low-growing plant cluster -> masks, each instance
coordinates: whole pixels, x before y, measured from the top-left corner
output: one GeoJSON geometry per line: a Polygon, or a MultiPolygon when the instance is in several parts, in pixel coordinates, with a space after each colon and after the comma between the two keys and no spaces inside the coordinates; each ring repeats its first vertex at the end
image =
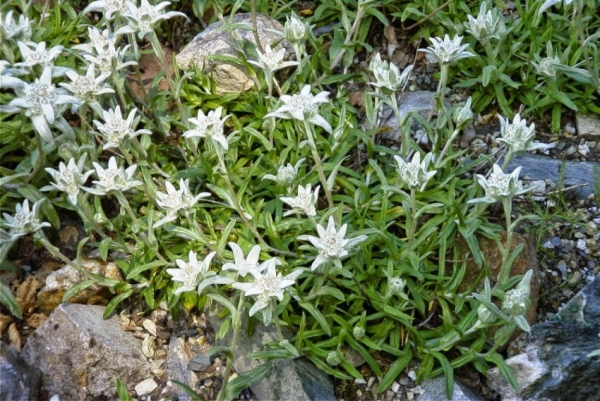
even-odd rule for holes
{"type": "MultiPolygon", "coordinates": [[[[509,277],[510,267],[523,246],[513,247],[512,236],[522,218],[513,221],[512,198],[528,192],[519,179],[520,169],[505,171],[515,153],[549,147],[535,141],[535,126],[511,110],[517,100],[541,111],[593,98],[598,83],[595,41],[586,38],[588,47],[573,47],[598,21],[585,6],[544,9],[551,3],[527,2],[507,17],[489,1],[477,9],[462,1],[450,6],[470,16],[446,27],[449,32],[428,38],[420,51],[440,68],[435,117],[400,116],[397,99],[411,77],[412,67],[401,70],[372,49],[366,38],[374,25],[411,17],[416,2],[406,3],[405,15],[398,15],[387,2],[351,1],[323,2],[310,17],[301,17],[277,2],[192,2],[199,18],[210,9],[234,39],[238,29],[256,30],[251,24],[232,23],[236,12],[257,10],[283,19],[285,29],[279,33],[294,51],[290,60],[280,48],[240,42],[239,64],[248,71],[256,86],[246,93],[217,94],[211,77],[198,68],[170,75],[160,33],[171,21],[188,19],[184,13],[166,10],[181,4],[99,0],[80,6],[65,2],[2,5],[0,181],[2,216],[1,268],[14,269],[9,257],[19,239],[28,235],[57,258],[77,268],[92,248],[105,260],[115,259],[125,278],[122,282],[82,271],[87,279],[67,292],[63,300],[98,282],[115,293],[106,310],[106,317],[132,299],[144,312],[165,305],[177,316],[179,308],[201,311],[208,302],[223,306],[225,321],[217,335],[233,331],[233,342],[224,353],[235,353],[239,333],[259,323],[276,326],[281,342],[269,344],[254,357],[264,360],[305,356],[329,374],[346,379],[363,377],[344,357],[345,345],[360,353],[380,381],[378,391],[385,391],[412,360],[419,360],[418,380],[444,373],[451,395],[454,369],[469,363],[483,373],[495,365],[516,385],[499,351],[517,327],[526,331],[531,271],[521,277],[509,277]],[[457,146],[457,137],[494,98],[501,111],[501,144],[506,150],[503,160],[473,155],[457,146]],[[513,66],[496,41],[510,42],[508,35],[520,35],[550,22],[574,24],[578,34],[568,37],[573,54],[567,55],[564,37],[552,34],[531,38],[530,57],[513,66]],[[62,211],[77,212],[88,236],[79,243],[77,259],[70,260],[47,238],[47,231],[60,229],[62,211]],[[385,103],[397,114],[401,132],[397,147],[383,146],[379,140],[378,115],[385,103]],[[482,236],[495,239],[503,257],[500,277],[488,277],[489,267],[477,243],[482,236]],[[144,54],[155,54],[163,70],[148,87],[143,85],[138,63],[144,54]],[[448,85],[473,88],[472,98],[449,107],[445,101],[448,85]],[[347,82],[364,85],[364,113],[349,102],[347,82]],[[342,16],[332,33],[315,36],[311,23],[329,23],[333,9],[342,16]],[[481,269],[478,280],[462,288],[469,258],[481,269]],[[505,221],[489,219],[488,205],[501,203],[505,221]],[[426,147],[415,140],[412,122],[418,122],[427,135],[426,147]],[[370,62],[364,70],[353,65],[360,49],[370,62]],[[384,367],[374,354],[386,353],[393,362],[384,367]],[[540,72],[545,85],[539,86],[530,69],[540,72]],[[241,316],[250,315],[250,327],[241,327],[241,316]],[[292,329],[292,338],[283,338],[284,328],[292,329]],[[522,83],[515,71],[524,68],[522,83]],[[468,246],[468,253],[458,245],[463,240],[468,246]],[[552,69],[560,78],[546,74],[552,69]]],[[[219,399],[235,397],[236,381],[256,378],[265,369],[229,382],[230,358],[219,399]]],[[[9,288],[1,282],[2,303],[16,318],[22,315],[9,288]]],[[[511,56],[526,51],[513,43],[511,56]]]]}

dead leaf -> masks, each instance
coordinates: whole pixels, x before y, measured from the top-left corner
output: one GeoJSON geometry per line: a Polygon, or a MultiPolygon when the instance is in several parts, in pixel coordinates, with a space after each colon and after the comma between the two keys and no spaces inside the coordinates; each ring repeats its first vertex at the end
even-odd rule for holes
{"type": "Polygon", "coordinates": [[[16,296],[15,297],[18,304],[22,311],[26,313],[29,308],[35,306],[37,293],[43,284],[37,277],[33,276],[29,276],[20,284],[16,292],[16,296]]]}
{"type": "Polygon", "coordinates": [[[48,317],[46,314],[40,313],[33,313],[25,319],[25,324],[30,327],[34,329],[38,328],[38,327],[46,321],[48,317]]]}
{"type": "Polygon", "coordinates": [[[7,315],[0,314],[0,337],[2,337],[4,333],[4,332],[9,325],[9,324],[13,322],[13,318],[7,315]]]}
{"type": "Polygon", "coordinates": [[[16,323],[12,323],[9,327],[8,329],[8,333],[9,343],[11,345],[20,352],[22,343],[21,342],[21,337],[18,329],[16,323]]]}
{"type": "Polygon", "coordinates": [[[349,103],[353,106],[358,108],[362,110],[364,109],[364,92],[360,91],[354,91],[349,93],[349,103]]]}
{"type": "Polygon", "coordinates": [[[149,358],[153,357],[155,353],[155,346],[154,339],[150,334],[146,333],[143,339],[142,344],[142,351],[145,356],[149,358]]]}
{"type": "Polygon", "coordinates": [[[142,323],[142,325],[151,335],[156,336],[156,334],[157,330],[156,325],[152,320],[148,319],[144,319],[142,323]]]}
{"type": "MultiPolygon", "coordinates": [[[[143,91],[140,87],[138,78],[133,73],[128,77],[131,84],[132,90],[141,100],[146,100],[146,94],[151,90],[155,77],[162,73],[163,69],[158,59],[155,54],[151,53],[152,54],[144,54],[139,61],[138,65],[141,75],[141,79],[143,86],[143,91]]],[[[167,68],[166,75],[170,77],[173,73],[173,66],[172,62],[173,52],[170,48],[163,47],[163,50],[167,64],[167,68]]],[[[168,83],[165,76],[163,77],[158,84],[158,89],[162,91],[168,91],[169,89],[168,83]]]]}

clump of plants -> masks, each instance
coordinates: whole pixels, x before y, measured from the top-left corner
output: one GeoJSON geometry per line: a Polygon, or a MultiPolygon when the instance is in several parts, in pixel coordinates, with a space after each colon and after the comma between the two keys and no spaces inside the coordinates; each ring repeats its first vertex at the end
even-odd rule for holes
{"type": "MultiPolygon", "coordinates": [[[[167,2],[95,1],[77,12],[71,3],[3,5],[0,109],[3,133],[0,139],[2,225],[0,251],[1,268],[16,269],[10,258],[11,249],[25,235],[56,257],[82,271],[87,279],[69,291],[63,301],[92,284],[106,285],[115,295],[105,309],[106,316],[133,299],[147,311],[165,305],[176,315],[181,308],[200,311],[210,302],[227,311],[218,335],[234,332],[228,355],[235,353],[244,313],[256,324],[275,325],[281,339],[255,356],[268,364],[271,359],[304,356],[331,375],[346,379],[363,377],[345,358],[341,348],[347,345],[359,353],[380,380],[377,391],[384,392],[412,360],[419,360],[418,380],[444,373],[448,396],[452,395],[454,369],[470,363],[482,373],[497,365],[513,385],[517,384],[499,352],[516,328],[530,329],[524,315],[528,308],[531,271],[521,277],[509,277],[510,268],[522,247],[512,247],[512,235],[522,218],[512,221],[512,198],[528,192],[519,179],[519,170],[505,171],[514,154],[546,147],[535,140],[535,127],[518,114],[512,116],[510,97],[501,106],[502,145],[507,149],[503,162],[484,155],[475,159],[455,144],[460,133],[474,119],[473,105],[490,97],[488,85],[482,85],[468,101],[448,107],[444,101],[451,78],[468,59],[483,64],[492,57],[457,34],[431,36],[422,50],[440,69],[435,118],[399,114],[397,99],[412,74],[411,66],[401,71],[379,54],[369,54],[369,69],[350,69],[359,48],[371,50],[366,38],[374,19],[389,23],[377,1],[335,2],[342,17],[333,34],[315,37],[310,20],[275,4],[261,3],[257,10],[285,18],[281,39],[289,42],[295,57],[285,61],[282,49],[259,45],[236,61],[248,69],[256,86],[248,92],[216,95],[211,77],[198,70],[158,75],[142,96],[132,90],[131,81],[141,80],[138,63],[143,54],[154,54],[166,72],[169,64],[156,31],[168,20],[187,18],[167,2]],[[87,234],[74,261],[64,256],[45,233],[59,229],[61,209],[78,213],[87,234]],[[125,278],[122,282],[89,273],[81,269],[81,259],[94,248],[103,260],[115,259],[125,278]],[[394,149],[377,141],[379,111],[385,103],[397,114],[401,134],[394,149]],[[487,278],[489,268],[477,243],[480,236],[494,239],[503,255],[500,277],[487,278]],[[349,103],[347,81],[364,83],[365,116],[349,103]],[[466,291],[460,290],[470,257],[482,272],[466,291]],[[502,226],[489,220],[488,205],[501,203],[505,218],[502,226]],[[411,126],[416,120],[427,134],[428,149],[416,142],[411,126]],[[373,355],[385,352],[394,362],[382,367],[373,355]],[[292,328],[293,338],[283,338],[283,327],[292,328]],[[466,255],[458,245],[460,237],[469,245],[466,255]],[[158,89],[164,79],[169,90],[158,89]]],[[[476,19],[464,20],[485,50],[496,35],[516,28],[487,2],[476,19]]],[[[241,10],[256,11],[255,1],[230,3],[210,2],[229,35],[254,26],[233,24],[231,17],[241,10]]],[[[265,369],[230,380],[230,357],[219,399],[235,398],[236,382],[257,378],[265,369]]],[[[9,288],[0,282],[2,305],[18,318],[22,315],[9,288]]],[[[483,78],[493,86],[503,81],[501,68],[487,69],[483,78]]],[[[333,2],[317,7],[312,19],[325,22],[333,2]]]]}

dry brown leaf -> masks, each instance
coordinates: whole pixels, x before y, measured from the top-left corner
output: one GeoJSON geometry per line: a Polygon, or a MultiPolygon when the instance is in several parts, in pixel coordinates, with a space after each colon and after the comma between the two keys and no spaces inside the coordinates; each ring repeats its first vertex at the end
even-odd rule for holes
{"type": "Polygon", "coordinates": [[[16,292],[16,296],[15,297],[18,304],[22,311],[26,313],[29,308],[35,306],[37,293],[43,284],[37,277],[33,276],[29,276],[20,284],[16,292]]]}
{"type": "Polygon", "coordinates": [[[13,322],[13,318],[7,315],[0,314],[0,337],[2,337],[7,327],[8,329],[9,324],[13,322]]]}
{"type": "MultiPolygon", "coordinates": [[[[154,78],[164,71],[157,57],[153,53],[143,55],[139,61],[138,65],[141,75],[141,80],[145,90],[140,89],[139,80],[133,73],[129,78],[133,92],[141,99],[145,100],[145,93],[148,93],[152,86],[154,78]]],[[[171,61],[173,57],[173,52],[170,48],[163,47],[163,51],[167,62],[167,69],[166,73],[168,77],[173,74],[173,65],[171,61]]],[[[165,76],[163,77],[158,84],[158,89],[164,91],[170,90],[165,76]]]]}
{"type": "Polygon", "coordinates": [[[40,313],[34,313],[25,318],[25,324],[30,327],[34,329],[38,328],[38,327],[46,321],[48,317],[46,314],[40,313]]]}
{"type": "Polygon", "coordinates": [[[11,345],[20,352],[22,343],[21,342],[21,337],[18,329],[16,323],[12,323],[9,327],[8,329],[8,333],[9,343],[11,345]]]}
{"type": "Polygon", "coordinates": [[[358,108],[362,110],[364,109],[364,92],[360,91],[354,91],[349,93],[349,103],[353,106],[358,108]]]}

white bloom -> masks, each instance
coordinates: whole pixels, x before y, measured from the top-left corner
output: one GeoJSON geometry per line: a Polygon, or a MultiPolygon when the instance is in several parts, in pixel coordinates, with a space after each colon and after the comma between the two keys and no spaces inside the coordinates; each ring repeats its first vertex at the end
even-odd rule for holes
{"type": "Polygon", "coordinates": [[[295,197],[282,197],[279,199],[293,208],[294,209],[284,213],[283,215],[286,216],[290,215],[297,211],[303,212],[308,216],[316,216],[316,211],[315,206],[318,199],[318,193],[321,186],[316,186],[314,193],[311,192],[311,184],[308,184],[305,188],[301,185],[298,186],[298,195],[295,197]]]}
{"type": "Polygon", "coordinates": [[[462,38],[461,36],[456,36],[451,40],[447,34],[443,39],[435,37],[429,39],[433,46],[426,49],[419,49],[418,51],[424,52],[432,57],[440,64],[450,64],[464,58],[472,57],[475,55],[465,50],[469,47],[469,44],[461,44],[462,38]]]}
{"type": "Polygon", "coordinates": [[[406,281],[403,279],[399,277],[391,277],[390,279],[389,277],[388,288],[388,295],[400,295],[404,293],[404,289],[406,285],[406,281]]]}
{"type": "MultiPolygon", "coordinates": [[[[109,93],[116,93],[112,88],[101,87],[106,77],[103,75],[96,77],[95,68],[95,64],[90,64],[85,75],[80,75],[76,72],[72,70],[66,72],[67,77],[73,82],[71,83],[60,83],[59,85],[66,89],[75,95],[76,98],[83,103],[91,104],[100,108],[100,106],[96,99],[97,96],[109,93]]],[[[72,112],[76,111],[78,105],[72,108],[72,112]]]]}
{"type": "Polygon", "coordinates": [[[33,207],[30,211],[29,202],[26,198],[22,205],[18,204],[16,206],[16,212],[14,216],[4,213],[3,216],[5,221],[4,226],[9,228],[10,240],[15,240],[27,234],[32,233],[44,227],[50,226],[48,222],[40,223],[38,216],[40,206],[43,201],[45,201],[45,197],[34,203],[33,207]]]}
{"type": "Polygon", "coordinates": [[[310,93],[311,89],[310,85],[305,85],[299,94],[289,95],[282,95],[280,98],[284,105],[280,106],[277,110],[266,115],[265,118],[270,117],[274,117],[286,119],[296,119],[302,121],[306,120],[325,129],[327,132],[331,133],[332,129],[329,123],[323,117],[318,114],[318,108],[319,104],[329,102],[328,97],[329,92],[321,92],[315,96],[310,93]]]}
{"type": "Polygon", "coordinates": [[[53,138],[50,127],[58,117],[59,111],[56,105],[67,104],[76,104],[80,101],[72,96],[66,95],[52,84],[52,67],[46,67],[43,71],[42,76],[32,84],[19,80],[21,82],[16,82],[16,78],[11,79],[11,86],[16,92],[19,97],[13,100],[6,106],[0,106],[0,110],[13,113],[24,109],[26,114],[31,120],[35,129],[45,141],[52,142],[53,138]]]}
{"type": "Polygon", "coordinates": [[[108,168],[104,169],[101,165],[95,162],[91,163],[94,165],[96,174],[100,181],[93,181],[97,188],[82,188],[87,191],[96,195],[104,195],[111,191],[125,191],[136,186],[142,185],[142,182],[133,179],[133,175],[137,167],[135,164],[127,168],[126,170],[118,166],[115,157],[113,156],[109,159],[108,168]]]}
{"type": "Polygon", "coordinates": [[[512,316],[525,314],[530,306],[530,284],[533,272],[532,270],[528,270],[519,283],[516,288],[513,289],[506,292],[502,306],[502,310],[512,316]]]}
{"type": "Polygon", "coordinates": [[[89,171],[84,174],[82,172],[85,155],[79,159],[79,163],[76,165],[74,158],[70,159],[67,165],[62,162],[59,163],[59,171],[51,168],[44,168],[51,176],[56,181],[49,186],[41,188],[42,191],[47,190],[57,189],[66,193],[71,204],[76,205],[77,203],[77,197],[82,186],[93,172],[94,171],[89,171]]]}
{"type": "Polygon", "coordinates": [[[265,48],[265,52],[264,54],[257,50],[259,57],[259,62],[250,60],[249,59],[248,63],[252,64],[271,72],[271,73],[284,68],[300,64],[296,61],[283,61],[285,53],[285,48],[282,47],[279,51],[275,51],[271,49],[270,45],[267,44],[265,48]]]}
{"type": "Polygon", "coordinates": [[[304,41],[308,36],[310,29],[295,13],[292,13],[291,16],[286,16],[286,22],[284,26],[284,34],[286,38],[292,43],[299,43],[304,41]]]}
{"type": "Polygon", "coordinates": [[[288,163],[287,166],[282,166],[278,168],[277,176],[270,174],[265,174],[262,179],[268,179],[276,182],[282,186],[288,188],[293,184],[296,179],[298,172],[299,168],[305,160],[305,158],[301,158],[294,166],[288,163]]]}
{"type": "Polygon", "coordinates": [[[180,179],[179,185],[181,189],[177,190],[169,181],[165,182],[167,193],[156,191],[157,200],[157,204],[168,212],[165,217],[154,224],[153,228],[158,227],[177,218],[177,214],[180,210],[184,210],[192,207],[202,198],[210,196],[209,192],[203,192],[195,196],[192,195],[189,188],[189,180],[180,179]]]}
{"type": "Polygon", "coordinates": [[[371,61],[369,67],[377,82],[370,84],[380,87],[384,87],[390,89],[392,92],[402,88],[406,82],[412,70],[412,65],[405,68],[403,72],[401,73],[396,65],[381,60],[381,56],[378,52],[375,57],[371,61]]]}
{"type": "Polygon", "coordinates": [[[256,295],[256,301],[250,310],[248,315],[252,316],[257,312],[262,310],[263,318],[263,322],[267,324],[271,323],[273,310],[272,298],[276,298],[280,301],[283,300],[285,289],[295,284],[297,278],[302,272],[301,268],[296,270],[284,277],[279,273],[276,272],[276,266],[282,263],[276,258],[272,258],[262,263],[257,269],[251,269],[250,273],[254,278],[254,282],[250,283],[244,283],[236,282],[232,284],[232,287],[243,291],[246,296],[256,295]]]}
{"type": "Polygon", "coordinates": [[[90,12],[102,12],[107,20],[111,20],[115,15],[121,15],[128,10],[127,4],[132,2],[128,0],[102,0],[98,1],[93,1],[87,5],[87,6],[83,11],[84,15],[90,12]]]}
{"type": "Polygon", "coordinates": [[[14,41],[19,40],[25,42],[29,42],[32,33],[30,20],[24,15],[19,15],[17,22],[13,18],[13,10],[9,10],[5,15],[4,19],[0,21],[0,29],[2,40],[12,40],[14,41]]]}
{"type": "Polygon", "coordinates": [[[420,192],[424,190],[429,180],[436,174],[437,170],[428,171],[429,165],[433,157],[431,153],[427,154],[421,163],[420,157],[421,157],[419,152],[416,151],[410,163],[405,162],[400,156],[394,156],[398,166],[399,179],[411,189],[418,189],[420,192]]]}
{"type": "Polygon", "coordinates": [[[304,235],[299,236],[298,239],[308,241],[317,248],[318,254],[313,262],[311,266],[311,271],[313,271],[325,262],[332,261],[337,267],[342,268],[340,259],[348,255],[351,250],[357,245],[367,239],[367,235],[361,235],[357,237],[348,239],[345,236],[347,229],[347,224],[343,224],[337,232],[334,220],[330,215],[326,230],[321,224],[317,224],[317,230],[319,237],[304,235]]]}
{"type": "Polygon", "coordinates": [[[477,180],[482,187],[486,192],[485,197],[468,200],[468,203],[475,203],[479,202],[488,203],[494,203],[505,198],[525,193],[533,188],[524,189],[522,184],[518,177],[520,173],[521,167],[517,167],[511,174],[505,174],[497,164],[494,164],[492,172],[487,180],[483,175],[477,175],[477,180]]]}
{"type": "Polygon", "coordinates": [[[500,12],[495,7],[493,10],[487,11],[487,2],[481,2],[480,11],[476,19],[469,15],[468,16],[468,21],[465,25],[470,33],[479,41],[488,39],[489,38],[494,38],[500,40],[506,32],[506,30],[503,18],[500,12]]]}
{"type": "Polygon", "coordinates": [[[210,265],[212,260],[216,254],[214,251],[207,255],[203,261],[199,262],[197,258],[197,253],[190,251],[188,263],[178,258],[176,261],[178,268],[174,268],[166,269],[166,272],[172,276],[172,280],[181,284],[183,284],[174,291],[175,295],[188,291],[195,291],[197,286],[202,279],[215,274],[214,272],[209,271],[210,265]]]}
{"type": "Polygon", "coordinates": [[[106,41],[106,46],[101,48],[96,46],[93,53],[85,54],[83,56],[85,60],[99,67],[101,74],[106,77],[110,76],[115,72],[132,65],[136,65],[137,61],[124,61],[127,54],[131,54],[128,52],[129,44],[123,47],[117,48],[113,40],[106,41]]]}
{"type": "MultiPolygon", "coordinates": [[[[22,75],[27,73],[24,70],[10,67],[10,63],[5,60],[0,60],[0,88],[7,89],[17,89],[23,87],[24,83],[21,79],[14,77],[17,75],[22,75]]],[[[20,110],[16,110],[17,113],[20,110]]]]}
{"type": "Polygon", "coordinates": [[[100,133],[107,142],[104,144],[103,149],[116,148],[120,146],[125,141],[133,138],[141,134],[151,134],[151,131],[144,129],[134,131],[137,121],[135,118],[136,109],[131,110],[126,120],[124,120],[119,105],[113,110],[103,111],[104,123],[94,120],[94,123],[100,133]]]}
{"type": "Polygon", "coordinates": [[[224,135],[224,123],[230,115],[228,115],[221,119],[222,107],[218,107],[217,109],[208,113],[208,115],[204,115],[203,111],[199,109],[197,118],[190,118],[187,120],[197,127],[191,130],[186,131],[183,135],[185,138],[194,137],[200,137],[205,138],[207,137],[221,145],[226,151],[228,148],[228,144],[227,139],[224,135]]]}
{"type": "Polygon", "coordinates": [[[538,12],[538,15],[542,13],[547,9],[551,7],[556,4],[563,3],[564,3],[564,6],[567,6],[573,3],[574,0],[546,0],[541,6],[538,12]]]}
{"type": "Polygon", "coordinates": [[[526,121],[521,119],[519,113],[517,113],[512,123],[498,115],[501,125],[501,137],[496,140],[506,143],[512,152],[539,150],[545,150],[554,147],[556,144],[550,144],[532,143],[535,136],[535,124],[533,123],[528,127],[526,121]]]}
{"type": "MultiPolygon", "coordinates": [[[[47,50],[46,49],[46,42],[41,42],[36,44],[32,43],[30,44],[35,46],[35,51],[28,45],[20,41],[17,44],[21,52],[24,62],[15,63],[14,67],[32,67],[40,64],[43,67],[54,67],[54,61],[62,52],[64,47],[59,45],[47,50]]],[[[53,75],[61,75],[56,73],[53,75]]]]}
{"type": "Polygon", "coordinates": [[[456,125],[457,129],[463,127],[467,124],[472,121],[473,117],[473,112],[471,109],[472,99],[473,98],[469,97],[465,105],[461,107],[457,108],[453,115],[453,120],[456,125]]]}
{"type": "Polygon", "coordinates": [[[130,2],[125,3],[128,11],[122,14],[129,20],[130,24],[138,33],[138,38],[142,38],[154,30],[154,25],[158,22],[176,16],[182,16],[187,19],[186,15],[180,12],[170,12],[164,13],[163,9],[169,6],[171,3],[167,1],[161,2],[155,6],[150,4],[147,0],[141,0],[141,4],[139,8],[134,4],[130,2]]]}
{"type": "MultiPolygon", "coordinates": [[[[232,250],[234,258],[234,263],[230,262],[224,263],[221,270],[233,270],[237,271],[238,275],[245,278],[251,271],[261,272],[258,261],[260,256],[261,249],[259,245],[253,246],[248,254],[247,258],[245,258],[242,249],[236,243],[230,242],[229,245],[232,250]]],[[[267,267],[261,265],[262,268],[267,267]]]]}

